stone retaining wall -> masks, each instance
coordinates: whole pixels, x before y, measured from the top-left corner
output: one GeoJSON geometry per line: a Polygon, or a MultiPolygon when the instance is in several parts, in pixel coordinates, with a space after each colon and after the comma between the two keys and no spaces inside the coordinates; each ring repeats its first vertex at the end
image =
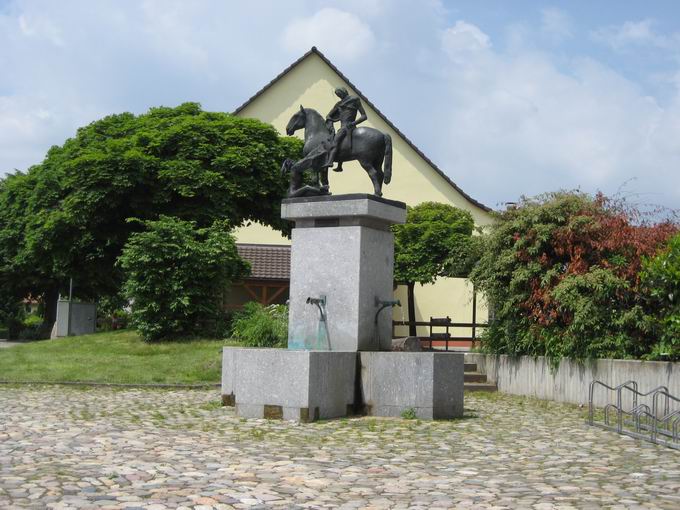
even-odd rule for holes
{"type": "MultiPolygon", "coordinates": [[[[497,383],[499,391],[510,394],[536,397],[540,399],[579,404],[588,404],[590,382],[596,378],[612,387],[630,380],[638,382],[638,391],[645,392],[662,385],[668,387],[670,393],[680,398],[680,362],[650,362],[631,360],[620,360],[602,359],[581,364],[569,359],[563,359],[557,371],[552,371],[545,356],[535,358],[527,356],[513,357],[504,355],[498,356],[473,353],[466,353],[465,363],[476,363],[479,371],[487,374],[488,381],[497,383]]],[[[612,394],[598,387],[593,399],[599,408],[612,401],[612,394]]]]}

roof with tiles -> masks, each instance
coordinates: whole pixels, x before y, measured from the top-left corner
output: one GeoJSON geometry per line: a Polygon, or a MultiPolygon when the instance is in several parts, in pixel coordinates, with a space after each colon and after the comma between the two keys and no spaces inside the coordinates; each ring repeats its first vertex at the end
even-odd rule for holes
{"type": "Polygon", "coordinates": [[[248,279],[281,280],[290,280],[290,246],[282,245],[239,244],[237,245],[238,254],[251,265],[251,273],[248,279]]]}

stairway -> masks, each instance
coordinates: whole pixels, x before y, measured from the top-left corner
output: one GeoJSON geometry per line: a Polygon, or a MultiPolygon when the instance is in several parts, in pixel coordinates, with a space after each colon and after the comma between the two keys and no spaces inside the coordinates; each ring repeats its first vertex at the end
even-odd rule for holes
{"type": "Polygon", "coordinates": [[[493,392],[497,391],[497,383],[492,383],[487,381],[487,375],[478,371],[477,363],[464,363],[464,391],[488,391],[493,392]]]}

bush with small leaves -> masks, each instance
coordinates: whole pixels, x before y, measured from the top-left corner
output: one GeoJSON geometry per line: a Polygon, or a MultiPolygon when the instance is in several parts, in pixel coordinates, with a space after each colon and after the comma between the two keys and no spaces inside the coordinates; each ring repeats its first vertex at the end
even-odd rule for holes
{"type": "Polygon", "coordinates": [[[256,302],[247,302],[242,311],[237,313],[232,324],[232,336],[247,346],[254,347],[285,347],[287,341],[288,325],[288,308],[284,305],[274,305],[264,306],[256,302]]]}
{"type": "Polygon", "coordinates": [[[484,237],[483,255],[471,274],[472,281],[488,298],[494,313],[483,342],[483,350],[496,354],[547,356],[555,367],[563,356],[578,359],[607,358],[644,358],[655,350],[655,311],[649,305],[645,288],[639,281],[643,260],[655,254],[679,228],[670,221],[657,222],[624,202],[599,195],[592,197],[581,193],[559,192],[524,199],[515,207],[501,213],[490,234],[484,237]]]}
{"type": "Polygon", "coordinates": [[[648,358],[651,359],[680,360],[680,233],[671,238],[666,246],[655,256],[644,260],[641,276],[642,282],[649,294],[651,306],[657,311],[655,321],[657,342],[648,358]]]}
{"type": "Polygon", "coordinates": [[[118,262],[126,276],[123,289],[125,296],[131,304],[131,322],[146,341],[151,341],[202,336],[214,337],[223,335],[225,327],[220,297],[229,284],[248,274],[248,265],[238,255],[234,239],[226,222],[217,221],[207,228],[196,228],[196,223],[162,215],[157,221],[144,221],[145,230],[131,235],[118,262]]]}

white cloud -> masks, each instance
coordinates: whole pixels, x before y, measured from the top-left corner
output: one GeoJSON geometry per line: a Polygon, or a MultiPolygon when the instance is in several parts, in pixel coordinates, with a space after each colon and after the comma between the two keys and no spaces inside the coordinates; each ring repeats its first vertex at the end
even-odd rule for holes
{"type": "Polygon", "coordinates": [[[438,143],[447,149],[446,161],[450,176],[475,197],[474,189],[494,188],[497,202],[516,200],[521,193],[531,195],[560,188],[581,188],[591,192],[598,189],[611,193],[629,179],[636,179],[628,188],[641,193],[653,193],[647,199],[669,205],[680,203],[680,138],[676,136],[680,122],[680,97],[671,105],[663,107],[647,95],[635,84],[601,63],[589,58],[572,58],[568,72],[558,67],[549,54],[530,50],[512,53],[490,52],[485,59],[470,60],[466,69],[451,65],[449,72],[449,89],[441,104],[448,104],[449,127],[438,143]]]}
{"type": "Polygon", "coordinates": [[[262,7],[255,2],[245,3],[170,0],[133,2],[115,0],[55,2],[48,0],[14,0],[0,8],[0,69],[12,71],[0,72],[0,176],[14,168],[23,169],[40,162],[51,145],[61,144],[80,127],[108,114],[129,111],[140,113],[153,106],[173,106],[186,101],[199,101],[208,109],[229,111],[242,102],[288,63],[288,57],[276,51],[272,39],[252,35],[278,33],[283,16],[291,16],[291,6],[277,1],[267,7],[270,16],[262,16],[262,7]],[[262,57],[270,55],[268,65],[262,66],[262,57]]]}
{"type": "Polygon", "coordinates": [[[62,110],[56,111],[43,99],[33,96],[0,96],[0,133],[2,137],[0,141],[0,161],[6,164],[2,171],[11,171],[15,169],[24,170],[30,166],[40,162],[44,157],[46,149],[52,144],[51,137],[55,130],[68,129],[74,120],[71,116],[74,112],[68,114],[62,110]]]}
{"type": "Polygon", "coordinates": [[[462,63],[478,56],[485,51],[490,49],[492,45],[489,37],[476,26],[459,19],[453,26],[446,29],[442,36],[442,48],[451,59],[455,62],[462,63]]]}
{"type": "MultiPolygon", "coordinates": [[[[577,32],[574,26],[560,24],[560,16],[544,10],[542,24],[532,25],[519,15],[512,26],[488,26],[471,17],[446,24],[449,12],[436,0],[415,3],[407,0],[371,0],[367,15],[361,0],[341,1],[309,0],[266,3],[266,16],[262,2],[228,2],[200,0],[89,1],[13,0],[0,8],[0,69],[12,71],[0,73],[0,174],[40,162],[51,145],[60,144],[80,127],[106,114],[125,111],[142,112],[153,106],[199,100],[207,110],[231,111],[315,43],[319,46],[392,120],[470,195],[490,205],[558,188],[613,191],[631,177],[638,177],[628,188],[656,194],[649,199],[670,205],[680,205],[680,71],[677,60],[667,59],[656,70],[668,95],[656,101],[631,73],[640,52],[627,55],[627,76],[588,56],[587,40],[579,44],[580,58],[565,44],[558,55],[535,49],[549,37],[577,32]]],[[[672,49],[679,38],[644,20],[601,30],[617,48],[672,49]]]]}
{"type": "Polygon", "coordinates": [[[591,35],[594,40],[605,44],[616,50],[623,50],[628,48],[641,47],[650,47],[676,51],[680,50],[680,34],[676,33],[671,35],[661,34],[654,30],[654,20],[646,19],[641,21],[627,21],[620,25],[603,27],[597,30],[593,31],[591,35]]]}
{"type": "Polygon", "coordinates": [[[61,29],[53,22],[49,19],[39,14],[31,16],[26,16],[22,15],[18,17],[18,22],[21,33],[25,36],[30,37],[43,38],[49,41],[56,46],[64,46],[64,42],[61,29]]]}
{"type": "Polygon", "coordinates": [[[557,8],[546,8],[541,11],[541,17],[542,21],[541,26],[541,31],[554,41],[559,42],[572,36],[572,24],[570,16],[562,10],[557,8]]]}
{"type": "Polygon", "coordinates": [[[375,43],[375,38],[371,28],[352,13],[333,8],[324,8],[309,17],[295,19],[286,26],[282,38],[284,46],[291,52],[297,54],[308,50],[313,46],[322,47],[330,56],[344,60],[354,60],[369,53],[375,43]]]}

